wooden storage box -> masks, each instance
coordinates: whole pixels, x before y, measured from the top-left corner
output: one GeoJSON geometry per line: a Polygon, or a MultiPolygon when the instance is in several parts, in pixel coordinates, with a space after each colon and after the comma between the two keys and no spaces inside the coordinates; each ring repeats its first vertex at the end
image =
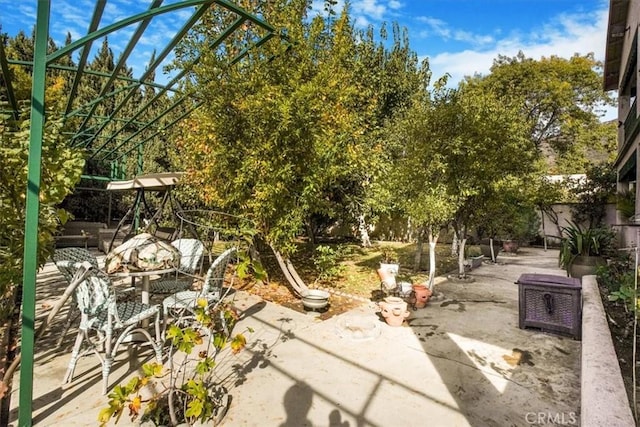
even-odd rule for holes
{"type": "Polygon", "coordinates": [[[531,327],[554,333],[571,335],[574,339],[581,339],[581,324],[582,306],[581,283],[580,279],[548,274],[522,274],[516,282],[519,286],[519,327],[522,329],[531,327]]]}

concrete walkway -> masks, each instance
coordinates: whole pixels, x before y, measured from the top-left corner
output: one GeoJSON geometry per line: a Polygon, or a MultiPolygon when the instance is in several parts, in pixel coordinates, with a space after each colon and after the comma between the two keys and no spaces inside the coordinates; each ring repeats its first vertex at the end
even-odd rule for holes
{"type": "MultiPolygon", "coordinates": [[[[224,426],[300,427],[305,426],[474,426],[578,425],[580,417],[580,341],[535,330],[518,329],[518,287],[514,283],[522,273],[564,274],[557,266],[557,251],[525,248],[516,256],[499,256],[499,265],[484,265],[471,273],[476,281],[472,283],[456,283],[441,279],[436,289],[443,295],[440,300],[430,301],[426,308],[413,311],[403,327],[389,327],[378,315],[375,303],[365,303],[359,308],[321,322],[312,315],[293,311],[241,292],[234,293],[234,303],[243,313],[235,331],[250,330],[246,349],[237,355],[223,352],[218,358],[216,373],[232,394],[231,407],[223,422],[224,426]]],[[[101,378],[94,356],[83,358],[78,365],[75,381],[64,388],[60,387],[75,334],[70,331],[61,350],[52,349],[57,327],[65,321],[62,314],[51,332],[37,344],[34,389],[34,424],[45,426],[73,426],[96,425],[98,411],[107,404],[100,392],[101,378]]],[[[61,278],[50,264],[39,274],[39,307],[51,300],[56,293],[46,289],[61,278]]],[[[109,379],[111,385],[125,381],[132,367],[124,351],[109,379]]],[[[14,383],[11,422],[15,423],[19,384],[14,383]]],[[[124,415],[118,425],[130,425],[124,415]]]]}

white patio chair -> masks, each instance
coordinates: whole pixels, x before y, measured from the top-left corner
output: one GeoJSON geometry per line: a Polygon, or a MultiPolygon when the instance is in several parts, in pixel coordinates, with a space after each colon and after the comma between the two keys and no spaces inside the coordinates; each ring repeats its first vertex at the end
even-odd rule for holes
{"type": "Polygon", "coordinates": [[[107,394],[108,378],[114,358],[120,345],[125,339],[133,334],[141,334],[144,338],[154,349],[157,362],[162,364],[162,346],[160,326],[160,311],[158,305],[149,305],[134,301],[116,302],[116,297],[108,275],[100,270],[94,270],[87,277],[76,289],[76,299],[81,315],[81,320],[78,332],[67,371],[62,384],[71,383],[77,362],[80,357],[92,352],[97,356],[101,363],[103,382],[103,394],[107,394]],[[144,328],[139,326],[141,320],[153,320],[155,331],[155,338],[144,328]],[[91,332],[96,332],[96,337],[91,336],[91,332]],[[83,342],[87,347],[83,351],[83,342]]]}
{"type": "MultiPolygon", "coordinates": [[[[71,284],[73,278],[77,271],[78,263],[87,262],[97,271],[99,268],[97,258],[91,254],[88,250],[78,247],[68,247],[55,250],[52,258],[57,268],[66,280],[68,284],[71,284]]],[[[61,334],[56,343],[57,347],[60,347],[64,338],[69,330],[72,323],[80,314],[78,310],[74,292],[72,295],[72,302],[68,312],[66,321],[61,334]]]]}
{"type": "Polygon", "coordinates": [[[238,248],[233,247],[228,249],[218,256],[211,265],[208,270],[203,283],[202,289],[198,291],[181,291],[167,297],[163,300],[163,311],[164,325],[166,330],[166,323],[169,316],[170,312],[179,313],[187,312],[192,313],[200,298],[205,298],[209,304],[220,300],[226,271],[228,264],[232,257],[236,252],[238,248]]]}
{"type": "MultiPolygon", "coordinates": [[[[52,256],[54,263],[69,285],[77,271],[78,265],[83,262],[88,262],[94,270],[100,270],[97,258],[90,252],[84,248],[76,247],[68,247],[55,250],[52,256]]],[[[72,295],[72,303],[69,309],[66,322],[56,344],[60,347],[65,336],[70,328],[72,323],[80,314],[78,310],[74,292],[72,295]]],[[[135,297],[135,287],[118,288],[117,294],[118,300],[130,299],[135,297]]]]}
{"type": "Polygon", "coordinates": [[[171,242],[171,245],[180,251],[180,262],[178,270],[167,277],[156,280],[151,283],[150,288],[150,293],[167,294],[171,294],[182,291],[185,291],[191,288],[195,274],[201,268],[205,247],[202,241],[195,239],[182,238],[171,242]]]}

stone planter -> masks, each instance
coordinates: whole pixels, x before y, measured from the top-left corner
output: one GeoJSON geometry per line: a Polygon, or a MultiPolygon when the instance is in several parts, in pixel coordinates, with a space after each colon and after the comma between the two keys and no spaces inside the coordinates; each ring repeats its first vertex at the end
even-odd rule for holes
{"type": "Polygon", "coordinates": [[[569,266],[568,271],[570,277],[582,279],[583,276],[588,275],[592,275],[596,274],[597,267],[602,265],[606,265],[606,261],[603,257],[599,256],[579,256],[581,255],[575,257],[569,266]]]}
{"type": "Polygon", "coordinates": [[[480,255],[478,256],[472,257],[468,257],[467,260],[468,264],[472,270],[481,266],[484,258],[484,255],[480,255]]]}

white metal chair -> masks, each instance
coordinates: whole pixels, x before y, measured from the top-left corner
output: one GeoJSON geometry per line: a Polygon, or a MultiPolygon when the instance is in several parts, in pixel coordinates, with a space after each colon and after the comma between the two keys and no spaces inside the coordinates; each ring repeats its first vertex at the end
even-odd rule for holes
{"type": "MultiPolygon", "coordinates": [[[[70,284],[77,271],[79,265],[83,262],[88,262],[94,270],[100,270],[97,258],[89,251],[83,248],[77,247],[68,247],[55,250],[52,258],[56,266],[67,282],[70,284]]],[[[68,313],[66,322],[56,344],[59,348],[72,323],[80,314],[78,310],[74,292],[72,295],[72,302],[68,313]]],[[[135,297],[135,287],[129,286],[130,287],[119,288],[117,292],[118,300],[130,299],[135,297]]]]}
{"type": "Polygon", "coordinates": [[[181,291],[167,297],[163,300],[163,315],[166,329],[166,323],[170,312],[176,312],[183,313],[186,311],[191,313],[197,305],[199,299],[204,298],[210,303],[217,301],[221,298],[222,287],[224,280],[227,267],[232,257],[236,252],[238,248],[233,247],[228,249],[218,256],[211,265],[208,270],[201,290],[197,291],[181,291]]]}
{"type": "MultiPolygon", "coordinates": [[[[73,278],[77,271],[80,262],[88,262],[95,271],[99,269],[97,258],[91,254],[88,250],[78,247],[68,247],[55,250],[52,258],[57,268],[66,280],[68,284],[72,283],[73,278]]],[[[74,292],[72,295],[72,302],[68,312],[66,321],[61,334],[56,343],[59,348],[70,327],[72,322],[81,313],[78,311],[74,292]]]]}
{"type": "Polygon", "coordinates": [[[150,288],[150,293],[167,294],[171,294],[190,289],[192,285],[195,273],[201,268],[205,247],[203,242],[197,239],[182,238],[171,242],[171,245],[177,249],[180,253],[180,262],[178,270],[168,277],[159,279],[151,283],[150,288]]]}
{"type": "Polygon", "coordinates": [[[92,352],[99,358],[102,366],[103,388],[103,394],[107,393],[109,373],[120,344],[134,333],[141,334],[148,343],[153,347],[158,363],[162,363],[162,346],[160,326],[160,311],[158,305],[148,305],[133,301],[117,302],[115,294],[108,275],[100,270],[93,270],[76,289],[76,299],[81,315],[81,321],[69,364],[63,383],[70,383],[79,357],[92,352]],[[152,320],[155,328],[155,338],[144,328],[138,325],[143,320],[152,320]],[[91,332],[95,332],[97,337],[92,337],[91,332]],[[87,348],[83,350],[83,341],[87,348]]]}

